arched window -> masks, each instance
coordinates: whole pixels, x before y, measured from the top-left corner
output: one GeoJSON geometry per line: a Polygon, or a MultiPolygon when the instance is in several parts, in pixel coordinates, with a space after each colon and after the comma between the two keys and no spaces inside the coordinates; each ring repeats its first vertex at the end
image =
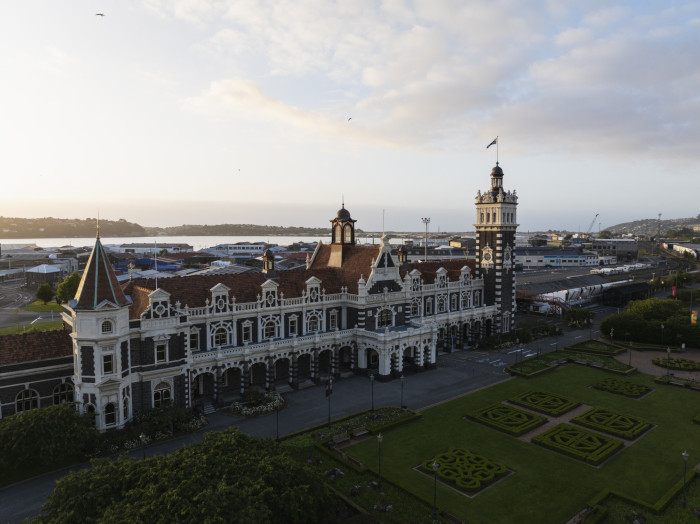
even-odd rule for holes
{"type": "Polygon", "coordinates": [[[264,337],[267,339],[272,339],[276,337],[276,324],[274,321],[270,320],[265,324],[264,329],[264,337]]]}
{"type": "Polygon", "coordinates": [[[170,401],[171,397],[171,392],[170,385],[166,383],[162,382],[158,384],[154,390],[153,403],[154,407],[158,407],[170,401]]]}
{"type": "Polygon", "coordinates": [[[456,311],[458,308],[458,300],[457,302],[458,296],[456,295],[451,295],[450,300],[450,308],[452,311],[456,311]]]}
{"type": "Polygon", "coordinates": [[[56,404],[63,404],[73,402],[74,398],[72,385],[64,383],[58,385],[54,388],[53,395],[53,402],[56,406],[56,404]]]}
{"type": "Polygon", "coordinates": [[[378,328],[391,326],[393,323],[393,312],[389,309],[384,309],[379,313],[378,320],[378,328]]]}
{"type": "Polygon", "coordinates": [[[336,224],[334,231],[335,233],[335,240],[336,242],[340,242],[341,240],[341,228],[340,224],[336,224]]]}
{"type": "Polygon", "coordinates": [[[352,241],[352,228],[350,225],[346,225],[344,229],[344,243],[348,243],[352,241]]]}
{"type": "Polygon", "coordinates": [[[116,424],[116,409],[114,403],[108,403],[104,409],[104,417],[105,425],[108,426],[116,424]]]}
{"type": "Polygon", "coordinates": [[[470,295],[468,292],[462,294],[462,309],[466,309],[470,307],[470,295]]]}
{"type": "Polygon", "coordinates": [[[411,316],[418,316],[419,314],[419,303],[416,301],[411,304],[411,316]]]}
{"type": "Polygon", "coordinates": [[[227,343],[227,333],[226,329],[222,328],[217,328],[214,334],[214,344],[215,346],[219,346],[226,345],[227,343]]]}
{"type": "Polygon", "coordinates": [[[108,320],[104,320],[101,325],[101,333],[104,334],[108,334],[113,333],[113,326],[112,322],[108,320]]]}
{"type": "Polygon", "coordinates": [[[28,389],[20,392],[16,397],[16,412],[18,413],[22,411],[25,411],[39,407],[39,398],[38,393],[34,390],[28,389]]]}
{"type": "Polygon", "coordinates": [[[196,330],[190,332],[189,342],[190,348],[190,350],[195,351],[199,350],[199,332],[196,330]]]}
{"type": "Polygon", "coordinates": [[[441,296],[441,297],[438,298],[437,307],[438,313],[446,312],[445,311],[446,306],[445,302],[445,298],[441,296]]]}

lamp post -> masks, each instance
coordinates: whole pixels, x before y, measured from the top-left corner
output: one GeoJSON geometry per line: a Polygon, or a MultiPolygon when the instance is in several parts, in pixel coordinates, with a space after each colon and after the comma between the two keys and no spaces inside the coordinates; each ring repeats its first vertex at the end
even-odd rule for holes
{"type": "Polygon", "coordinates": [[[147,438],[147,436],[142,432],[139,437],[140,440],[142,445],[142,457],[145,461],[146,456],[145,455],[145,446],[147,438]]]}
{"type": "Polygon", "coordinates": [[[664,325],[663,323],[660,325],[661,329],[661,345],[663,345],[663,341],[664,337],[663,335],[664,331],[664,325]]]}
{"type": "Polygon", "coordinates": [[[433,516],[436,516],[437,511],[436,506],[436,501],[437,479],[437,472],[439,468],[439,465],[435,460],[432,465],[432,467],[434,474],[434,499],[433,512],[433,516]]]}
{"type": "Polygon", "coordinates": [[[377,437],[378,445],[378,487],[380,490],[382,485],[381,462],[381,456],[383,435],[380,432],[377,437]]]}
{"type": "Polygon", "coordinates": [[[667,378],[668,376],[670,381],[670,347],[671,346],[667,347],[667,378]]]}
{"type": "Polygon", "coordinates": [[[684,509],[686,506],[686,481],[687,461],[689,456],[688,452],[684,450],[682,454],[683,459],[684,463],[683,476],[683,500],[682,505],[684,509]]]}
{"type": "Polygon", "coordinates": [[[374,374],[370,374],[371,388],[371,411],[374,412],[374,374]]]}
{"type": "Polygon", "coordinates": [[[428,237],[428,227],[431,219],[429,218],[422,218],[422,221],[425,225],[425,250],[424,261],[427,262],[428,237]]]}
{"type": "Polygon", "coordinates": [[[401,384],[401,397],[400,406],[402,409],[405,408],[404,401],[404,386],[405,378],[403,374],[402,374],[400,378],[401,384]]]}
{"type": "Polygon", "coordinates": [[[613,343],[614,328],[611,328],[610,332],[611,344],[613,343]]]}

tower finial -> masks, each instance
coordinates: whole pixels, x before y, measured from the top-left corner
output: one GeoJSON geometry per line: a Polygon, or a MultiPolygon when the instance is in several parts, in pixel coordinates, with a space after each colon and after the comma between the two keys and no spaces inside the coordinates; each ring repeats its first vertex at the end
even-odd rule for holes
{"type": "Polygon", "coordinates": [[[341,203],[341,207],[344,208],[344,193],[342,196],[341,203]]]}
{"type": "Polygon", "coordinates": [[[100,234],[99,215],[99,210],[98,208],[97,215],[96,234],[96,238],[98,239],[100,238],[100,234]]]}

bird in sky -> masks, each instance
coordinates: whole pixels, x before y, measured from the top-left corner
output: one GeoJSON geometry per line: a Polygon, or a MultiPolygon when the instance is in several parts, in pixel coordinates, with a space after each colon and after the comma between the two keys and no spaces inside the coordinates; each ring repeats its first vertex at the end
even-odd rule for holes
{"type": "Polygon", "coordinates": [[[353,118],[351,117],[349,117],[348,120],[348,122],[353,118]]]}
{"type": "Polygon", "coordinates": [[[105,15],[102,13],[96,13],[95,17],[96,16],[100,16],[104,17],[105,15]]]}

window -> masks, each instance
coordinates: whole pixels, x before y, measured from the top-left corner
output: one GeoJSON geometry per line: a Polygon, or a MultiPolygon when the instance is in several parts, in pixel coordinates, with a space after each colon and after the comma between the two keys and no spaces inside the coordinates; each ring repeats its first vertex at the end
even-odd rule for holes
{"type": "Polygon", "coordinates": [[[332,330],[337,329],[338,325],[337,324],[337,313],[336,311],[332,311],[330,312],[329,321],[330,324],[329,329],[332,330]]]}
{"type": "Polygon", "coordinates": [[[470,294],[468,293],[463,293],[462,296],[462,309],[466,309],[470,307],[470,294]]]}
{"type": "Polygon", "coordinates": [[[450,307],[453,311],[458,309],[458,296],[456,295],[452,295],[450,299],[451,305],[450,307]]]}
{"type": "Polygon", "coordinates": [[[189,342],[191,351],[192,350],[198,350],[199,348],[199,331],[195,331],[190,333],[189,342]]]}
{"type": "Polygon", "coordinates": [[[313,316],[309,318],[308,323],[308,332],[313,333],[313,332],[317,332],[319,329],[319,324],[317,316],[313,316]]]}
{"type": "Polygon", "coordinates": [[[101,327],[101,333],[104,334],[108,334],[113,333],[113,325],[111,321],[107,320],[106,320],[102,322],[101,327]]]}
{"type": "Polygon", "coordinates": [[[63,383],[58,385],[54,388],[53,397],[53,401],[54,405],[59,404],[63,404],[73,402],[74,397],[73,394],[73,389],[72,385],[63,383]]]}
{"type": "Polygon", "coordinates": [[[108,403],[105,407],[104,411],[105,423],[106,426],[112,425],[116,424],[116,409],[114,403],[108,403]]]}
{"type": "Polygon", "coordinates": [[[157,342],[155,349],[155,363],[163,363],[167,362],[167,342],[157,342]]]}
{"type": "Polygon", "coordinates": [[[391,326],[393,323],[393,314],[392,310],[388,309],[384,309],[379,312],[377,323],[379,328],[391,326]]]}
{"type": "Polygon", "coordinates": [[[344,229],[344,242],[347,243],[351,242],[352,228],[350,225],[346,225],[344,229]]]}
{"type": "Polygon", "coordinates": [[[114,355],[110,354],[105,354],[107,355],[103,355],[103,374],[108,375],[114,373],[114,355]]]}
{"type": "Polygon", "coordinates": [[[264,329],[264,338],[267,339],[272,339],[276,337],[276,325],[274,321],[270,320],[265,324],[264,329]]]}
{"type": "Polygon", "coordinates": [[[128,397],[124,397],[123,402],[123,420],[127,420],[129,417],[129,399],[128,397]]]}
{"type": "Polygon", "coordinates": [[[411,305],[411,316],[418,316],[419,314],[419,306],[418,302],[413,302],[411,305]]]}
{"type": "Polygon", "coordinates": [[[252,331],[250,322],[246,322],[243,326],[242,328],[243,342],[246,343],[251,342],[252,338],[252,331]]]}
{"type": "Polygon", "coordinates": [[[19,393],[16,398],[16,412],[26,411],[32,409],[39,407],[39,398],[38,394],[35,390],[27,389],[19,393]]]}
{"type": "Polygon", "coordinates": [[[157,408],[170,401],[171,397],[171,392],[170,385],[164,382],[160,382],[154,389],[153,402],[153,406],[157,408]]]}
{"type": "Polygon", "coordinates": [[[226,345],[227,341],[227,334],[226,329],[223,328],[219,328],[215,331],[214,336],[214,344],[215,346],[219,346],[226,345]]]}
{"type": "Polygon", "coordinates": [[[425,306],[426,311],[425,315],[431,315],[433,312],[433,304],[432,299],[428,299],[426,302],[426,308],[425,306]]]}
{"type": "Polygon", "coordinates": [[[289,335],[297,335],[298,333],[298,322],[296,317],[291,317],[289,320],[289,335]]]}
{"type": "Polygon", "coordinates": [[[446,297],[439,297],[438,300],[438,312],[441,313],[445,312],[446,307],[445,298],[446,297]]]}

